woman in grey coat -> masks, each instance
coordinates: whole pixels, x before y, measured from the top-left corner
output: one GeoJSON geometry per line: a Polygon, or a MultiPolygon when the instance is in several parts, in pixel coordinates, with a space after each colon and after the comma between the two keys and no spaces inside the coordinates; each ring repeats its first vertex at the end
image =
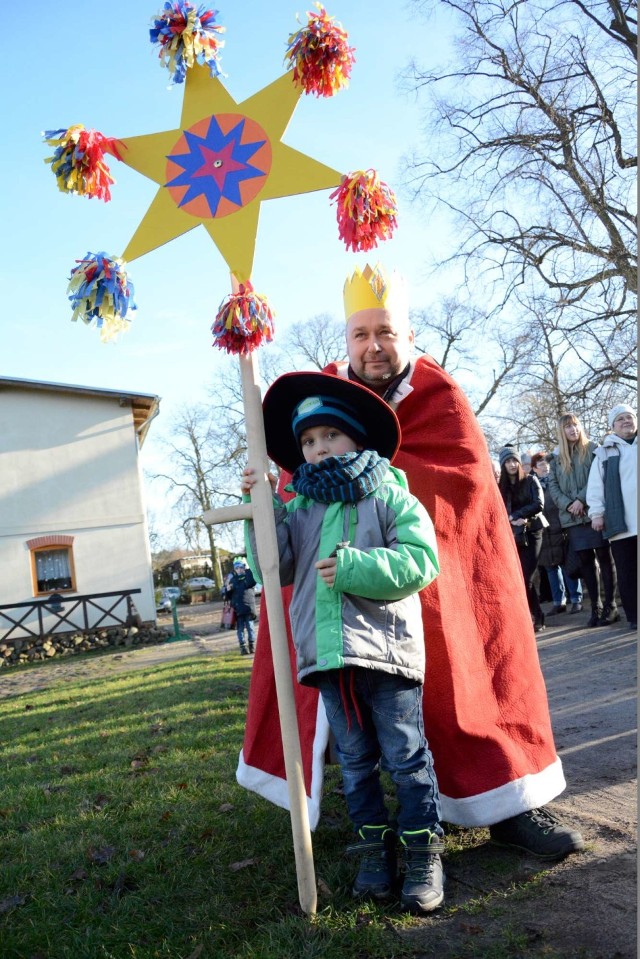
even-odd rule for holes
{"type": "Polygon", "coordinates": [[[580,556],[582,577],[589,593],[592,611],[588,626],[592,627],[611,624],[620,618],[615,601],[616,581],[616,572],[610,547],[601,532],[593,529],[589,518],[586,493],[589,474],[597,444],[589,440],[575,414],[568,413],[561,416],[558,422],[558,445],[550,464],[549,488],[553,499],[558,507],[561,525],[568,532],[569,542],[580,556]],[[604,605],[600,600],[600,579],[604,593],[604,605]]]}

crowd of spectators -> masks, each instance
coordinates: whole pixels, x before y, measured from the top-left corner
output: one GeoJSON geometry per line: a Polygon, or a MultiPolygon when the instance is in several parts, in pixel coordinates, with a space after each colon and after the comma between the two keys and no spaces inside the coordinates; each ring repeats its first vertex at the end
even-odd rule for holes
{"type": "Polygon", "coordinates": [[[629,404],[617,404],[608,413],[608,431],[599,444],[588,437],[578,417],[571,413],[562,414],[557,423],[557,444],[552,451],[520,452],[511,443],[501,449],[494,470],[512,528],[525,583],[530,612],[536,632],[545,629],[546,617],[581,612],[585,593],[590,603],[589,627],[612,625],[620,620],[619,597],[629,629],[637,630],[637,414],[629,404]],[[553,604],[548,614],[542,612],[541,599],[545,591],[553,604]]]}

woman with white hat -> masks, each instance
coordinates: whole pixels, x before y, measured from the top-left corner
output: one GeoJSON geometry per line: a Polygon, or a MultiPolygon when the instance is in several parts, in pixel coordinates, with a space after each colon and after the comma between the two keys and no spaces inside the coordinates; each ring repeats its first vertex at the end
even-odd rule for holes
{"type": "Polygon", "coordinates": [[[630,630],[637,628],[637,418],[635,410],[629,404],[617,404],[609,413],[608,424],[611,431],[597,450],[590,471],[587,489],[587,499],[593,529],[602,531],[602,535],[609,541],[615,562],[621,599],[630,630]]]}

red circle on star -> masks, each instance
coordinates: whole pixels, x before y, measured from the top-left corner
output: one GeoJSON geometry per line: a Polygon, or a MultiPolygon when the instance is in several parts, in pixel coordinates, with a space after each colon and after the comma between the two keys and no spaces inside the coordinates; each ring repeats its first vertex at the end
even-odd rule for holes
{"type": "Polygon", "coordinates": [[[272,158],[271,144],[263,128],[255,121],[240,114],[216,114],[201,120],[183,132],[167,157],[165,186],[178,207],[185,212],[201,219],[221,218],[238,211],[255,199],[264,186],[271,168],[272,158]]]}

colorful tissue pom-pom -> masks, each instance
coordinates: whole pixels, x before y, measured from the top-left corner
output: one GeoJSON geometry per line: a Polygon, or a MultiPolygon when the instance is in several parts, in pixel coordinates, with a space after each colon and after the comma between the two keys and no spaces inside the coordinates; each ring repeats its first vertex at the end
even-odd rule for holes
{"type": "Polygon", "coordinates": [[[211,76],[219,76],[219,51],[225,42],[219,38],[226,28],[214,23],[218,11],[208,9],[202,5],[197,7],[188,0],[174,0],[165,3],[162,11],[154,20],[154,25],[150,30],[150,39],[152,43],[160,45],[159,58],[169,71],[175,84],[184,82],[187,70],[196,64],[205,65],[209,68],[211,76]]]}
{"type": "Polygon", "coordinates": [[[332,96],[340,89],[347,86],[354,60],[354,49],[349,46],[346,31],[328,15],[320,3],[316,3],[319,13],[308,12],[308,25],[289,37],[285,61],[293,72],[293,79],[295,84],[302,87],[305,93],[325,97],[332,96]]]}
{"type": "Polygon", "coordinates": [[[130,313],[136,309],[133,299],[134,288],[126,273],[124,262],[119,258],[112,258],[101,252],[96,254],[88,253],[71,272],[68,293],[73,309],[72,322],[81,319],[87,324],[94,325],[100,330],[100,338],[104,343],[115,338],[118,334],[129,329],[131,320],[130,313]]]}
{"type": "Polygon", "coordinates": [[[238,292],[231,294],[222,302],[211,330],[214,338],[213,345],[233,354],[248,354],[265,342],[271,342],[274,334],[274,314],[265,297],[255,293],[251,283],[247,281],[239,286],[238,292]]]}
{"type": "Polygon", "coordinates": [[[68,128],[44,132],[44,137],[47,144],[56,148],[54,154],[45,161],[50,164],[56,178],[59,189],[63,192],[74,193],[91,198],[96,197],[108,202],[111,196],[109,187],[115,182],[104,159],[104,154],[108,152],[120,160],[118,149],[119,141],[107,137],[95,130],[86,130],[82,124],[77,124],[68,128]]]}
{"type": "Polygon", "coordinates": [[[378,242],[390,239],[397,225],[396,217],[397,209],[395,195],[388,185],[381,181],[375,171],[369,170],[348,174],[343,180],[339,188],[330,195],[330,200],[337,203],[336,211],[340,237],[348,249],[354,252],[368,251],[378,246],[378,242]]]}

